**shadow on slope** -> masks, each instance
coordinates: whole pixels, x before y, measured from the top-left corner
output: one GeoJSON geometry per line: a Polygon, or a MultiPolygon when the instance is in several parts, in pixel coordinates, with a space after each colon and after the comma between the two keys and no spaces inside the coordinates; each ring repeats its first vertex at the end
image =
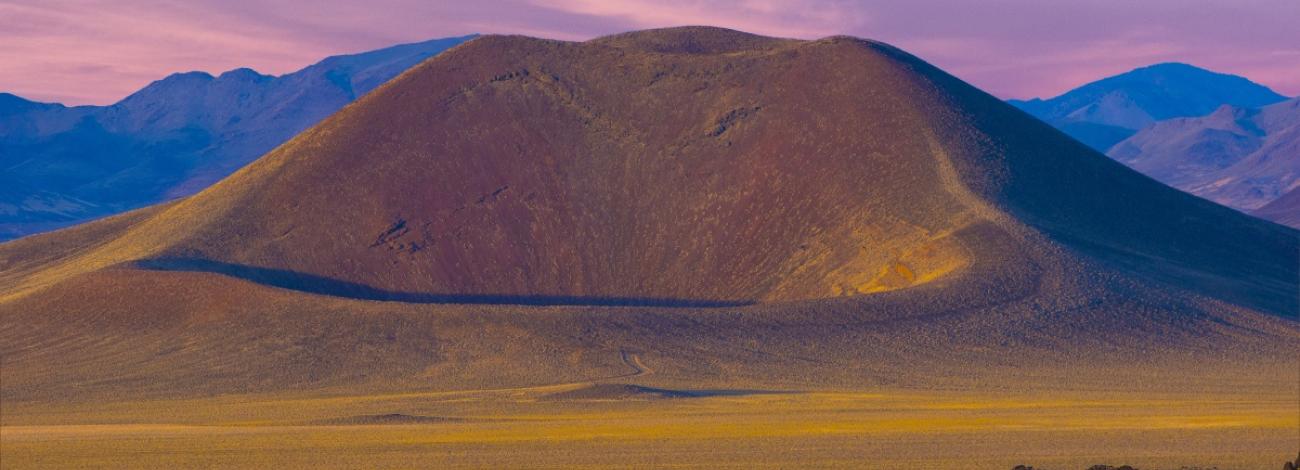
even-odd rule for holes
{"type": "Polygon", "coordinates": [[[399,425],[432,424],[464,421],[464,419],[438,416],[408,415],[408,414],[391,413],[376,415],[362,415],[312,421],[308,424],[317,425],[335,425],[339,426],[358,425],[399,425]]]}
{"type": "Polygon", "coordinates": [[[788,393],[776,391],[729,389],[711,389],[689,390],[667,389],[642,386],[630,384],[593,384],[576,389],[553,393],[540,397],[541,401],[598,400],[650,399],[696,398],[788,393]]]}
{"type": "Polygon", "coordinates": [[[219,274],[274,287],[302,292],[363,300],[389,301],[430,304],[478,304],[546,306],[550,305],[595,306],[684,307],[708,308],[750,305],[753,301],[737,301],[643,297],[621,297],[529,295],[456,294],[405,292],[385,290],[363,284],[289,270],[275,269],[189,258],[171,258],[142,260],[131,263],[131,267],[157,271],[202,272],[219,274]]]}

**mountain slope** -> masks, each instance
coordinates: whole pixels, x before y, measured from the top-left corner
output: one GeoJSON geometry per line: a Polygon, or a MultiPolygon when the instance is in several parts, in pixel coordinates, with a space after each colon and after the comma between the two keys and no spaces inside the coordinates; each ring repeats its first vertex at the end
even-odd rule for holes
{"type": "Polygon", "coordinates": [[[1224,107],[1205,117],[1176,119],[1158,123],[1119,143],[1110,150],[1109,155],[1139,171],[1170,185],[1216,202],[1242,210],[1257,209],[1300,184],[1300,98],[1255,109],[1224,107]]]}
{"type": "Polygon", "coordinates": [[[1251,212],[1254,215],[1283,224],[1293,227],[1300,228],[1300,188],[1295,188],[1264,206],[1251,212]]]}
{"type": "Polygon", "coordinates": [[[297,72],[278,77],[263,75],[249,69],[234,69],[215,77],[203,72],[178,73],[155,82],[111,106],[66,107],[55,104],[34,103],[8,94],[0,95],[0,180],[7,188],[0,203],[0,239],[8,239],[195,193],[293,136],[416,63],[472,37],[465,36],[397,46],[360,54],[332,57],[297,72]]]}
{"type": "Polygon", "coordinates": [[[1218,73],[1181,63],[1163,63],[1137,69],[1090,83],[1050,99],[1010,100],[1011,104],[1049,123],[1099,151],[1104,151],[1135,132],[1156,122],[1174,118],[1203,116],[1224,105],[1243,107],[1259,107],[1287,99],[1265,87],[1238,76],[1218,73]]]}
{"type": "Polygon", "coordinates": [[[854,388],[892,386],[995,387],[1006,381],[1093,389],[1242,390],[1294,370],[1295,324],[1298,233],[1168,188],[1123,166],[918,59],[888,45],[841,36],[814,41],[781,40],[710,28],[677,28],[619,35],[578,43],[489,35],[430,59],[196,196],[82,226],[0,245],[0,347],[6,358],[3,397],[16,401],[114,396],[166,396],[267,391],[501,388],[628,376],[628,365],[657,372],[637,379],[656,387],[854,388]]]}

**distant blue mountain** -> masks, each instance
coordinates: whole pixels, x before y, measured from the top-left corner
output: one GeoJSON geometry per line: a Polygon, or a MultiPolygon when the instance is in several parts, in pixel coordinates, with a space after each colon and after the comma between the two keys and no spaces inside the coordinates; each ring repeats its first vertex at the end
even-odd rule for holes
{"type": "MultiPolygon", "coordinates": [[[[1253,211],[1271,203],[1288,192],[1300,188],[1300,97],[1259,108],[1241,108],[1225,106],[1206,116],[1165,120],[1148,127],[1112,147],[1108,153],[1111,157],[1161,182],[1224,205],[1244,211],[1253,211]]],[[[1300,220],[1300,214],[1283,220],[1300,220]]]]}
{"type": "Polygon", "coordinates": [[[1260,107],[1288,99],[1266,87],[1239,76],[1219,73],[1180,63],[1163,63],[1142,68],[1087,84],[1051,99],[1009,100],[1011,104],[1045,121],[1097,150],[1104,152],[1114,145],[1155,122],[1173,118],[1204,116],[1225,105],[1246,108],[1260,107]]]}
{"type": "Polygon", "coordinates": [[[0,93],[0,240],[49,230],[194,193],[223,178],[361,96],[423,60],[475,37],[471,35],[396,46],[359,54],[330,57],[294,73],[273,77],[243,67],[214,76],[203,72],[177,73],[155,82],[111,106],[70,106],[33,102],[8,93],[0,93]]]}
{"type": "Polygon", "coordinates": [[[19,114],[36,110],[63,107],[62,105],[30,101],[12,94],[0,92],[0,119],[19,114]]]}

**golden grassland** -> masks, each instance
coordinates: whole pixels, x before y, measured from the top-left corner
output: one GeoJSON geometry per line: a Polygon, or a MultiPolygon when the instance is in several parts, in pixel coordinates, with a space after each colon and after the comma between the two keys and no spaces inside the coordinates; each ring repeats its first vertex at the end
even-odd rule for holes
{"type": "Polygon", "coordinates": [[[771,468],[814,467],[928,468],[1007,468],[1024,462],[1043,468],[1084,468],[1095,463],[1128,464],[1157,469],[1190,466],[1248,469],[1271,467],[1294,449],[1297,402],[1286,394],[1246,396],[1108,393],[988,393],[903,390],[747,393],[692,398],[624,397],[615,399],[547,400],[548,395],[586,386],[575,384],[505,390],[356,395],[297,396],[285,394],[226,396],[201,399],[58,405],[27,403],[6,406],[0,433],[4,468],[78,468],[124,466],[147,468],[276,466],[285,468],[552,467],[618,466],[771,468]],[[382,417],[394,414],[410,420],[386,425],[382,417]]]}

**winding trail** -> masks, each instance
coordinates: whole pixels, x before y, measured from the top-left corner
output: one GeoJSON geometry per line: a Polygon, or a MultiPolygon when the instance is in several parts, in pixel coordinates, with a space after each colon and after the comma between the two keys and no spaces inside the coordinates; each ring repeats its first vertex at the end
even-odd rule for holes
{"type": "Polygon", "coordinates": [[[635,370],[631,373],[610,378],[625,378],[646,376],[654,374],[654,370],[642,363],[639,356],[624,349],[620,349],[620,355],[622,362],[635,370]]]}

